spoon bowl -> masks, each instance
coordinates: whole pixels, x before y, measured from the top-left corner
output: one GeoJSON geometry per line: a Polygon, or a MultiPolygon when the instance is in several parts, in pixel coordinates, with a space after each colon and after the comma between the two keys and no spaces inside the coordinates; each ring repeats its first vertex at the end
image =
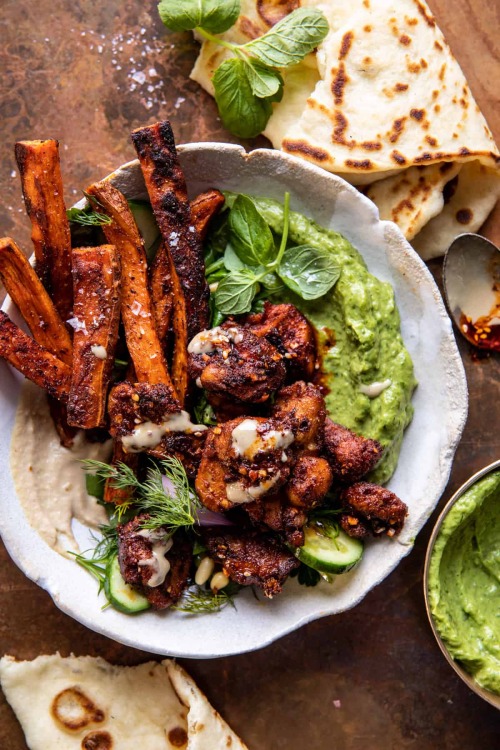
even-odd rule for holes
{"type": "Polygon", "coordinates": [[[450,314],[461,334],[476,347],[500,352],[500,251],[498,247],[482,236],[471,233],[465,233],[457,237],[451,244],[445,256],[443,268],[444,291],[450,314]]]}

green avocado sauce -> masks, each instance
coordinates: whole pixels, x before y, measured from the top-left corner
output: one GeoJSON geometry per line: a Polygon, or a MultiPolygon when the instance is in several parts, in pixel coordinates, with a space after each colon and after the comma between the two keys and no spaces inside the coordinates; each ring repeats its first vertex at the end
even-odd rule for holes
{"type": "MultiPolygon", "coordinates": [[[[360,253],[340,234],[324,228],[299,213],[290,212],[289,241],[295,245],[305,244],[329,250],[341,269],[340,278],[330,291],[318,300],[306,301],[288,291],[278,299],[274,296],[272,301],[289,301],[296,305],[317,329],[325,382],[329,391],[326,396],[326,404],[330,417],[335,421],[366,437],[378,440],[385,449],[383,457],[370,477],[371,482],[384,483],[389,479],[396,467],[404,430],[411,420],[413,413],[411,395],[416,385],[411,358],[404,345],[400,331],[400,320],[391,285],[381,281],[370,274],[360,253]],[[391,382],[377,397],[370,398],[361,391],[359,386],[391,382]]],[[[281,235],[283,231],[283,206],[276,201],[252,197],[257,209],[276,234],[281,235]]]]}
{"type": "Polygon", "coordinates": [[[430,609],[437,629],[450,655],[464,667],[482,687],[500,695],[500,471],[496,471],[478,481],[458,499],[444,519],[435,542],[429,567],[428,590],[430,609]]]}

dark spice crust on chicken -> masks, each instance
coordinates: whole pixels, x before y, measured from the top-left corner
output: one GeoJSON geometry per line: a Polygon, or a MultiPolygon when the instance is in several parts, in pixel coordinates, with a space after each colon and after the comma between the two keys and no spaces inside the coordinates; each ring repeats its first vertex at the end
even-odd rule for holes
{"type": "Polygon", "coordinates": [[[340,525],[349,536],[357,538],[363,538],[371,534],[378,536],[385,534],[392,536],[400,533],[409,509],[395,494],[383,487],[365,482],[359,482],[343,490],[340,497],[342,508],[342,513],[339,519],[340,525]]]}
{"type": "Polygon", "coordinates": [[[298,561],[274,535],[251,530],[225,531],[223,533],[211,527],[203,532],[203,538],[211,557],[216,561],[222,564],[224,572],[234,581],[241,585],[255,585],[262,589],[269,598],[281,592],[284,583],[289,573],[299,565],[298,561]]]}
{"type": "Polygon", "coordinates": [[[177,458],[183,465],[190,480],[194,480],[199,468],[208,431],[196,433],[170,432],[163,436],[159,445],[152,449],[147,450],[147,454],[161,460],[171,457],[177,458]]]}
{"type": "Polygon", "coordinates": [[[192,545],[182,531],[177,531],[173,538],[173,545],[166,555],[171,567],[163,584],[153,587],[146,585],[152,574],[150,565],[139,565],[140,561],[149,560],[152,555],[152,543],[146,538],[137,534],[142,529],[142,525],[148,518],[147,514],[141,514],[125,524],[118,525],[118,556],[121,572],[125,581],[146,597],[153,608],[157,610],[166,609],[178,601],[187,585],[192,561],[192,545]]]}
{"type": "Polygon", "coordinates": [[[277,393],[273,411],[273,418],[279,421],[281,428],[291,429],[295,437],[294,445],[307,450],[311,453],[318,452],[321,447],[323,436],[323,431],[326,415],[326,409],[324,400],[318,388],[311,383],[299,381],[282,389],[277,393]]]}
{"type": "Polygon", "coordinates": [[[283,494],[279,492],[278,496],[266,497],[259,501],[245,504],[243,507],[253,524],[259,527],[265,527],[279,533],[290,546],[299,547],[304,544],[304,533],[303,528],[307,521],[307,513],[302,509],[292,506],[283,494]]]}
{"type": "Polygon", "coordinates": [[[189,373],[191,378],[195,380],[199,378],[209,400],[212,394],[233,401],[256,403],[263,403],[269,400],[271,394],[283,384],[286,372],[283,358],[276,348],[265,339],[259,338],[245,328],[224,324],[221,328],[220,344],[216,339],[212,352],[199,354],[189,353],[189,373]],[[230,340],[225,342],[225,333],[230,329],[235,330],[242,340],[235,343],[230,340]]]}
{"type": "Polygon", "coordinates": [[[382,456],[383,448],[377,441],[360,436],[345,427],[335,423],[327,418],[325,423],[324,438],[324,451],[332,469],[335,480],[343,484],[351,484],[358,481],[375,467],[382,456]]]}
{"type": "Polygon", "coordinates": [[[171,387],[163,384],[134,383],[123,382],[117,385],[111,390],[108,401],[108,409],[110,421],[110,432],[113,437],[121,438],[132,433],[135,428],[141,423],[149,421],[159,425],[164,421],[166,416],[180,411],[179,405],[171,387]]]}

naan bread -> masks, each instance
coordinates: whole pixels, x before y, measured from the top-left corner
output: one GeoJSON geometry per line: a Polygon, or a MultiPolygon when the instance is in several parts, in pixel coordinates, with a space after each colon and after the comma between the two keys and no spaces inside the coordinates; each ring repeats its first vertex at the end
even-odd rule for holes
{"type": "Polygon", "coordinates": [[[232,731],[181,667],[168,659],[160,663],[150,662],[134,667],[114,666],[100,658],[71,656],[66,659],[57,654],[39,657],[32,661],[17,662],[11,655],[0,659],[0,681],[6,697],[22,726],[30,750],[157,750],[217,750],[230,747],[234,750],[246,750],[245,746],[232,731]]]}
{"type": "MultiPolygon", "coordinates": [[[[259,35],[287,13],[299,6],[320,7],[329,21],[330,31],[316,52],[299,65],[284,72],[285,94],[281,102],[273,105],[273,113],[264,132],[275,147],[301,157],[360,186],[371,185],[366,194],[378,205],[382,218],[395,221],[418,250],[427,258],[442,254],[455,235],[464,229],[453,212],[456,202],[446,202],[449,182],[459,177],[458,199],[465,198],[474,219],[466,229],[479,228],[500,195],[500,155],[486,122],[472,96],[466,80],[424,0],[288,0],[244,0],[238,24],[222,36],[240,44],[259,35]],[[425,237],[420,239],[419,233],[428,226],[425,237]]],[[[191,76],[212,94],[211,75],[228,53],[205,41],[191,76]]]]}

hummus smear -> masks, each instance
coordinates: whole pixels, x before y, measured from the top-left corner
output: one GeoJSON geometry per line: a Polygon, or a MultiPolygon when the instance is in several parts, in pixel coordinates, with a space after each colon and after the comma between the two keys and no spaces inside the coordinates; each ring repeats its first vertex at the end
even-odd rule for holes
{"type": "Polygon", "coordinates": [[[71,526],[73,518],[88,526],[96,529],[107,521],[105,510],[86,492],[85,477],[79,460],[86,458],[108,461],[111,455],[111,440],[103,444],[86,442],[83,433],[78,433],[71,450],[62,446],[52,421],[45,392],[27,380],[23,387],[19,402],[12,436],[10,461],[12,475],[18,498],[29,523],[37,531],[47,544],[61,554],[68,556],[68,551],[79,551],[71,526]]]}
{"type": "Polygon", "coordinates": [[[451,656],[465,668],[483,688],[500,695],[500,471],[495,471],[478,481],[458,499],[445,518],[436,539],[430,563],[428,585],[430,609],[437,629],[451,656]]]}

